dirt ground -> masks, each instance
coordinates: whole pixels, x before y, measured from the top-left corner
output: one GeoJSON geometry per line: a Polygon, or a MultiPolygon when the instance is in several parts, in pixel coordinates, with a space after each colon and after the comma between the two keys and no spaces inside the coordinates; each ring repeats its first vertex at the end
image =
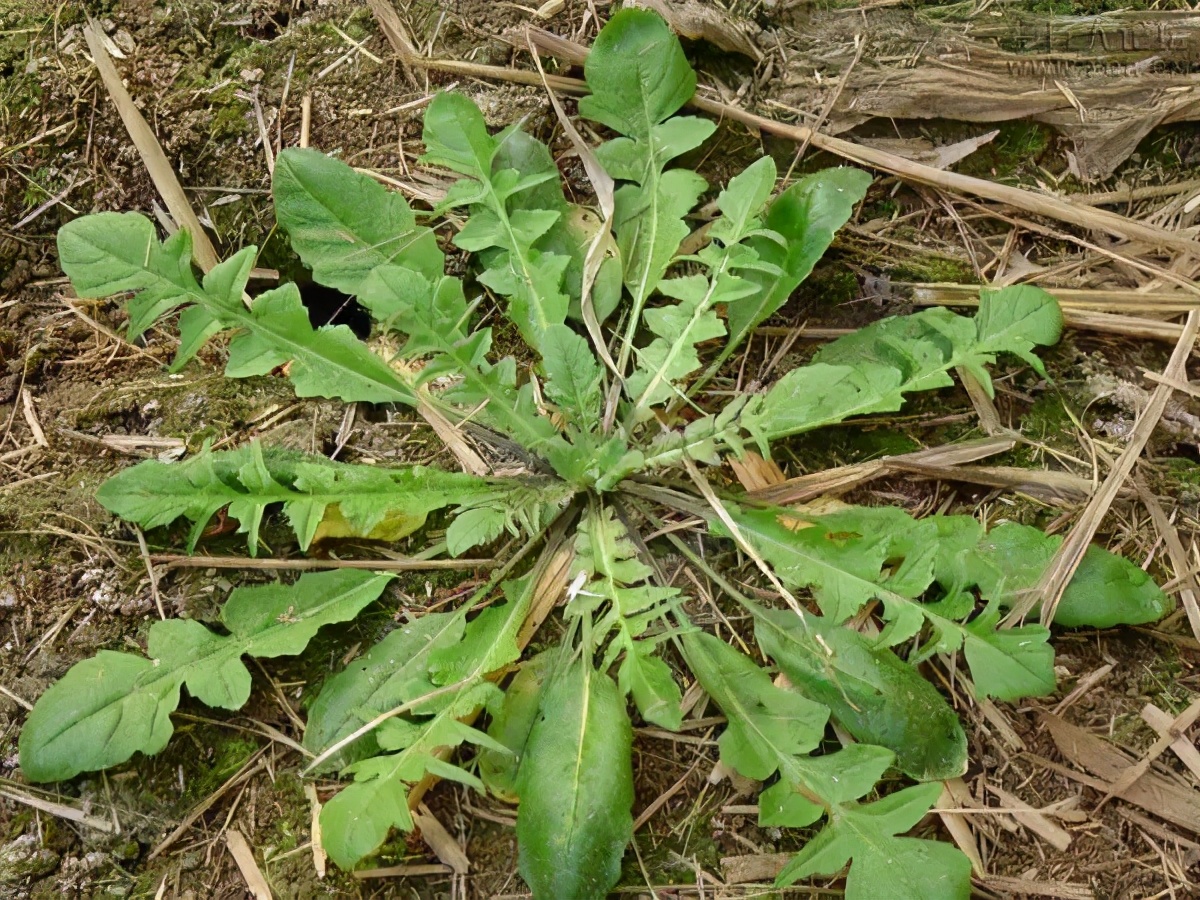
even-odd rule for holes
{"type": "MultiPolygon", "coordinates": [[[[313,866],[310,807],[296,754],[271,734],[298,738],[304,708],[328,674],[385,630],[395,612],[452,598],[480,573],[455,572],[399,578],[380,607],[350,626],[324,630],[304,656],[259,668],[252,702],[237,715],[219,714],[185,698],[166,752],[46,791],[23,783],[16,741],[30,703],[72,664],[102,648],[140,647],[159,598],[169,615],[211,612],[233,585],[267,578],[265,572],[157,567],[153,581],[137,535],[92,499],[103,479],[140,459],[259,439],[329,453],[344,423],[340,404],[297,400],[283,378],[222,379],[220,345],[174,376],[165,370],[176,340],[166,328],[127,344],[120,303],[73,300],[57,265],[54,232],[77,215],[103,210],[154,212],[159,197],[91,62],[82,30],[88,15],[99,20],[121,73],[222,254],[254,242],[261,266],[293,276],[298,264],[271,219],[268,154],[299,142],[302,98],[311,97],[311,145],[419,188],[420,113],[431,92],[452,86],[471,95],[496,127],[517,120],[552,146],[569,178],[579,165],[538,89],[402,67],[364,4],[342,0],[0,0],[0,783],[0,897],[249,897],[226,840],[240,832],[277,897],[521,897],[510,807],[446,784],[428,802],[471,861],[469,873],[355,879],[333,868],[320,880],[313,866]],[[56,803],[86,814],[84,822],[64,818],[56,803]]],[[[728,0],[710,4],[732,49],[687,41],[701,80],[724,99],[776,118],[800,121],[923,160],[996,129],[999,133],[950,167],[967,175],[1062,195],[1195,236],[1200,141],[1181,102],[1147,118],[1145,103],[1115,91],[1101,70],[1056,70],[1103,51],[1106,65],[1133,66],[1152,57],[1159,99],[1195,89],[1186,4],[1133,11],[1084,45],[1078,20],[1116,7],[1054,0],[949,5],[728,0]],[[1036,63],[1033,89],[1057,96],[1034,111],[1019,104],[988,119],[971,113],[997,97],[906,112],[880,85],[957,65],[965,41],[1036,63]]],[[[981,847],[979,897],[1150,898],[1200,896],[1200,834],[1155,809],[1118,799],[1109,802],[1046,723],[1050,712],[1140,759],[1158,738],[1139,713],[1150,703],[1175,718],[1200,695],[1200,646],[1181,612],[1152,628],[1056,634],[1060,693],[1024,706],[958,704],[971,740],[972,766],[961,787],[977,804],[1008,811],[957,816],[981,847]],[[1042,813],[1012,816],[1022,803],[1042,813]]],[[[806,285],[738,361],[749,378],[780,350],[781,326],[854,327],[921,302],[909,285],[1025,279],[1049,288],[1120,291],[1173,288],[1130,256],[1192,279],[1196,262],[1114,242],[1059,223],[879,174],[866,203],[806,285]]],[[[658,802],[627,856],[622,895],[765,897],[774,873],[738,880],[739,859],[794,851],[798,836],[758,827],[743,786],[712,780],[717,732],[703,721],[677,738],[643,727],[635,739],[636,814],[658,802]]],[[[997,379],[999,419],[1042,442],[988,462],[1103,477],[1128,435],[1173,344],[1112,327],[1072,329],[1047,356],[1052,385],[1022,374],[997,379]]],[[[413,0],[396,4],[421,54],[528,69],[512,42],[531,23],[587,44],[611,5],[604,0],[520,4],[485,0],[413,0]]],[[[777,461],[790,476],[983,434],[969,397],[956,389],[910,405],[902,415],[791,444],[777,461]]],[[[1137,472],[1171,519],[1194,568],[1200,520],[1200,408],[1192,393],[1175,393],[1137,472]]],[[[1063,532],[1083,506],[1081,497],[1046,500],[1030,490],[894,477],[873,482],[850,499],[1009,518],[1063,532]]],[[[832,155],[725,122],[697,165],[715,185],[764,151],[797,174],[840,162],[832,155]]],[[[358,417],[340,458],[443,463],[431,431],[403,410],[358,417]]],[[[1118,499],[1099,534],[1178,593],[1182,581],[1143,502],[1118,499]]],[[[437,863],[419,836],[386,845],[379,867],[437,863]]],[[[1200,801],[1196,778],[1170,750],[1156,757],[1152,773],[1200,801]]],[[[242,537],[217,533],[203,541],[208,554],[242,554],[242,537]]],[[[148,533],[148,552],[178,552],[179,532],[148,533]]],[[[930,816],[920,830],[950,840],[946,817],[930,816]]],[[[784,893],[837,897],[839,882],[784,893]]],[[[265,539],[283,552],[292,538],[277,525],[265,539]]],[[[990,78],[1011,70],[1012,58],[995,56],[990,78]]],[[[787,358],[811,352],[801,339],[787,358]]]]}

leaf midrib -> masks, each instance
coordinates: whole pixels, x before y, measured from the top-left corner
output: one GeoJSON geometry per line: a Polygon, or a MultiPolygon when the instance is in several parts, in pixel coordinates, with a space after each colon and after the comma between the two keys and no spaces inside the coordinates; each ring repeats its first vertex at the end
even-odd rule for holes
{"type": "MultiPolygon", "coordinates": [[[[778,770],[782,772],[786,769],[789,775],[794,776],[793,781],[802,781],[800,769],[795,764],[794,754],[780,747],[758,726],[755,715],[743,704],[739,695],[722,683],[719,672],[710,657],[707,661],[709,670],[716,675],[712,686],[705,685],[706,689],[713,693],[718,705],[725,711],[727,720],[736,720],[745,727],[751,730],[770,751],[775,760],[778,770]],[[727,704],[738,712],[736,717],[731,715],[731,710],[725,708],[727,704]]],[[[828,814],[833,805],[821,800],[828,814]]],[[[807,788],[807,782],[803,782],[807,788]]],[[[707,655],[706,651],[700,650],[707,655]]]]}
{"type": "Polygon", "coordinates": [[[642,410],[651,404],[654,390],[665,380],[667,372],[685,348],[695,346],[695,342],[689,340],[690,334],[697,326],[701,318],[710,311],[713,304],[712,299],[716,292],[719,280],[726,273],[731,255],[731,245],[727,245],[719,263],[711,272],[707,289],[703,297],[697,304],[687,324],[678,337],[670,343],[667,355],[657,368],[651,380],[635,403],[627,419],[630,430],[635,425],[642,410]]]}
{"type": "Polygon", "coordinates": [[[571,806],[564,845],[572,848],[578,824],[578,812],[582,788],[582,776],[585,742],[587,736],[591,697],[591,678],[596,676],[594,671],[585,659],[577,663],[582,666],[584,673],[582,684],[582,704],[579,722],[576,759],[571,782],[571,806]]]}
{"type": "MultiPolygon", "coordinates": [[[[216,316],[220,319],[232,319],[248,332],[266,335],[271,346],[288,353],[293,360],[306,361],[315,375],[323,365],[349,375],[352,382],[356,381],[369,387],[375,387],[390,393],[391,399],[384,402],[396,402],[415,407],[419,403],[415,393],[388,369],[383,361],[371,354],[362,361],[377,364],[381,372],[389,372],[391,383],[374,374],[363,372],[327,355],[323,346],[317,347],[302,343],[269,325],[261,318],[254,316],[253,311],[240,308],[217,307],[216,316]]],[[[337,349],[349,354],[355,353],[352,345],[336,345],[337,349]]],[[[201,304],[212,313],[211,300],[207,295],[202,295],[205,301],[201,304]]],[[[322,344],[321,338],[325,333],[315,328],[310,333],[322,344]]],[[[349,401],[351,397],[341,397],[349,401]]],[[[365,350],[365,345],[359,345],[365,350]]]]}
{"type": "Polygon", "coordinates": [[[527,246],[518,240],[507,211],[504,200],[500,198],[491,179],[490,174],[485,171],[481,163],[476,176],[488,192],[489,203],[504,229],[510,244],[509,258],[515,256],[520,265],[520,276],[530,295],[532,311],[536,317],[539,336],[545,333],[551,323],[545,313],[546,304],[540,284],[534,279],[530,269],[532,262],[526,253],[533,250],[532,246],[527,246]]]}
{"type": "MultiPolygon", "coordinates": [[[[693,449],[709,441],[727,444],[743,430],[741,423],[742,414],[740,413],[726,429],[675,444],[656,455],[645,459],[641,468],[647,469],[660,465],[659,461],[680,454],[688,454],[693,449]]],[[[885,395],[876,394],[852,408],[840,411],[823,419],[805,423],[801,426],[779,431],[764,431],[763,438],[768,441],[801,434],[841,422],[856,415],[869,414],[874,406],[883,400],[885,395]]],[[[912,385],[939,372],[944,372],[961,365],[978,353],[980,349],[976,343],[967,350],[956,352],[949,361],[938,367],[920,371],[892,390],[902,395],[913,390],[912,385]]]]}
{"type": "MultiPolygon", "coordinates": [[[[378,248],[382,244],[371,244],[360,235],[352,222],[318,197],[311,187],[285,159],[284,163],[297,186],[335,222],[354,238],[353,243],[358,245],[345,256],[350,259],[355,253],[364,254],[373,253],[383,260],[383,264],[396,263],[405,249],[421,238],[429,229],[418,225],[412,211],[403,200],[402,195],[392,193],[385,190],[386,203],[394,205],[394,197],[398,197],[404,205],[407,223],[403,226],[404,230],[390,238],[388,242],[411,236],[411,239],[389,256],[378,248]]],[[[333,267],[326,263],[322,268],[333,267]]],[[[372,268],[380,263],[371,263],[372,268]]]]}

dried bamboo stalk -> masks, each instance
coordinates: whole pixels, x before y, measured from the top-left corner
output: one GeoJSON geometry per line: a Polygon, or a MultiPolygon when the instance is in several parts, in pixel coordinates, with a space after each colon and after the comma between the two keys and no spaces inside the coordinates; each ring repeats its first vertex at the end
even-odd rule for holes
{"type": "MultiPolygon", "coordinates": [[[[1200,307],[1200,297],[1176,291],[1139,292],[1134,290],[1083,289],[1044,287],[1057,299],[1062,309],[1114,313],[1153,314],[1181,314],[1200,307]]],[[[914,304],[922,306],[940,305],[974,307],[979,304],[980,285],[893,282],[890,286],[910,295],[914,304]]]]}
{"type": "Polygon", "coordinates": [[[219,258],[214,247],[202,227],[155,134],[137,108],[124,86],[113,62],[103,44],[103,34],[96,20],[90,20],[84,32],[90,52],[104,85],[119,113],[137,150],[141,156],[155,186],[175,221],[191,233],[193,259],[206,272],[218,264],[219,258]]]}
{"type": "Polygon", "coordinates": [[[832,469],[792,478],[780,484],[749,492],[747,496],[757,502],[778,505],[788,505],[805,502],[821,495],[842,493],[869,480],[915,465],[959,466],[1010,450],[1016,445],[1016,439],[1009,437],[996,437],[945,446],[930,448],[910,453],[832,469]]]}
{"type": "MultiPolygon", "coordinates": [[[[1042,623],[1047,625],[1051,623],[1062,595],[1119,491],[1126,486],[1133,470],[1152,432],[1161,418],[1173,390],[1168,384],[1158,384],[1134,427],[1128,443],[1108,475],[1070,531],[1036,588],[1018,600],[1004,621],[1009,626],[1020,621],[1040,602],[1042,623]]],[[[1186,380],[1186,366],[1200,329],[1200,309],[1189,313],[1174,351],[1163,373],[1168,380],[1186,380]]]]}

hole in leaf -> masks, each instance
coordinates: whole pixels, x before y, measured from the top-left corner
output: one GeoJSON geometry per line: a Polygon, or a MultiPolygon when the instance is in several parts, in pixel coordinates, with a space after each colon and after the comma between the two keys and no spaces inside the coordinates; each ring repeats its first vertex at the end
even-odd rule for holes
{"type": "Polygon", "coordinates": [[[371,320],[366,310],[356,299],[337,290],[314,282],[304,284],[298,283],[302,301],[308,312],[310,323],[315,329],[325,325],[347,325],[358,338],[363,339],[368,337],[371,327],[371,320]]]}

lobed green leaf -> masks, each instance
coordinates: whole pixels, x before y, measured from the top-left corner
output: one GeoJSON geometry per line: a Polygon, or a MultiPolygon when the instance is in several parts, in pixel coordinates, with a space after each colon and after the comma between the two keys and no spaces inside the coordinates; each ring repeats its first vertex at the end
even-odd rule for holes
{"type": "Polygon", "coordinates": [[[585,63],[585,74],[591,94],[579,100],[579,113],[622,134],[596,149],[597,158],[615,180],[627,182],[615,191],[612,227],[620,254],[624,281],[634,300],[620,355],[619,369],[624,370],[645,302],[662,279],[689,230],[683,219],[707,186],[703,178],[688,169],[664,169],[671,160],[699,146],[716,130],[712,122],[694,117],[670,117],[690,99],[695,89],[695,76],[674,33],[660,17],[643,9],[625,8],[614,14],[596,39],[585,63]]]}
{"type": "MultiPolygon", "coordinates": [[[[396,628],[368,651],[326,682],[309,711],[303,742],[305,748],[318,755],[350,735],[376,715],[421,695],[433,691],[435,687],[428,674],[430,655],[436,650],[457,644],[462,639],[465,623],[463,617],[452,613],[428,613],[396,628]]],[[[327,768],[340,768],[380,752],[374,733],[368,733],[350,744],[328,760],[327,768]]]]}
{"type": "Polygon", "coordinates": [[[896,836],[909,830],[929,812],[942,791],[942,784],[932,783],[906,788],[873,803],[844,808],[783,870],[775,883],[782,887],[814,874],[835,875],[850,861],[845,890],[846,900],[869,900],[879,896],[880,887],[886,884],[888,897],[898,900],[927,900],[934,897],[949,900],[967,900],[971,895],[971,865],[965,854],[947,843],[896,836]]]}
{"type": "Polygon", "coordinates": [[[783,241],[764,234],[748,241],[760,259],[774,267],[749,273],[746,277],[758,285],[758,293],[728,308],[729,339],[720,359],[727,359],[754,329],[778,310],[802,281],[806,279],[832,242],[834,235],[848,220],[871,184],[871,176],[862,170],[842,167],[824,170],[804,177],[784,191],[770,204],[764,219],[763,226],[783,241]]]}
{"type": "MultiPolygon", "coordinates": [[[[566,500],[561,491],[536,479],[486,479],[462,473],[449,473],[421,466],[397,468],[344,464],[315,455],[302,454],[252,443],[242,448],[217,452],[206,450],[186,461],[171,463],[149,460],[122,471],[101,485],[96,498],[107,510],[146,529],[166,525],[181,517],[192,521],[187,550],[193,550],[206,524],[217,511],[227,506],[230,517],[240,522],[239,532],[247,534],[251,555],[257,552],[260,523],[269,505],[281,502],[303,551],[316,539],[358,537],[395,541],[423,527],[429,512],[453,506],[467,510],[459,515],[499,515],[501,528],[524,514],[537,520],[542,503],[566,500]]],[[[456,528],[454,519],[451,552],[456,555],[497,536],[456,528]]]]}
{"type": "Polygon", "coordinates": [[[510,209],[509,199],[557,176],[557,169],[524,175],[516,169],[494,170],[493,163],[509,132],[494,137],[489,134],[483,116],[474,103],[462,95],[442,93],[436,96],[426,112],[423,137],[427,150],[422,162],[447,168],[467,177],[453,188],[443,205],[470,205],[471,217],[454,239],[456,245],[471,252],[497,251],[481,257],[486,265],[480,281],[510,300],[506,312],[531,347],[538,348],[548,327],[565,322],[569,301],[561,286],[571,257],[537,249],[538,241],[561,219],[562,209],[531,209],[519,204],[510,209]]]}
{"type": "Polygon", "coordinates": [[[810,589],[831,623],[841,623],[871,599],[881,600],[887,627],[879,639],[882,646],[898,644],[916,637],[927,623],[932,628],[932,650],[946,652],[963,648],[979,695],[1011,699],[1050,693],[1054,688],[1053,655],[1047,628],[1031,625],[1012,632],[1012,637],[996,633],[997,616],[990,610],[970,624],[962,623],[974,610],[974,604],[957,583],[938,604],[920,601],[936,581],[939,543],[938,517],[915,522],[898,509],[881,516],[870,510],[851,509],[801,522],[794,512],[778,510],[730,510],[744,537],[755,546],[786,584],[810,589]],[[891,571],[885,571],[884,562],[897,564],[891,571]]]}
{"type": "MultiPolygon", "coordinates": [[[[408,831],[414,826],[408,807],[408,786],[429,774],[457,780],[483,790],[478,778],[442,759],[440,751],[468,742],[504,754],[505,745],[459,721],[499,693],[484,677],[520,658],[516,637],[532,603],[533,580],[528,578],[503,585],[509,601],[488,608],[466,624],[458,641],[447,638],[428,648],[424,674],[390,684],[377,692],[369,689],[374,666],[356,671],[326,688],[336,693],[329,706],[344,708],[343,696],[363,696],[364,703],[350,711],[365,723],[384,711],[408,704],[409,713],[386,720],[374,734],[383,753],[354,761],[345,771],[355,779],[323,807],[320,820],[326,851],[340,867],[349,869],[379,848],[392,828],[408,831]],[[366,689],[358,682],[365,677],[369,683],[366,689]]],[[[328,735],[351,724],[336,716],[337,729],[324,729],[328,735]]],[[[467,612],[466,606],[453,615],[461,619],[467,612]]]]}
{"type": "Polygon", "coordinates": [[[755,634],[759,644],[787,676],[795,690],[832,711],[833,716],[852,736],[865,743],[887,748],[895,754],[895,765],[904,773],[919,780],[943,779],[961,776],[967,765],[967,740],[957,715],[938,691],[912,667],[885,648],[873,646],[869,639],[850,629],[815,616],[801,620],[790,610],[763,610],[755,615],[755,634]]]}
{"type": "Polygon", "coordinates": [[[206,704],[236,710],[248,699],[252,678],[241,658],[244,654],[261,658],[299,654],[322,625],[351,620],[381,594],[391,576],[349,570],[303,575],[295,584],[235,588],[221,613],[229,635],[221,635],[192,620],[166,620],[150,626],[147,658],[107,650],[74,666],[39,698],[21,733],[19,745],[22,772],[33,782],[57,781],[122,763],[138,752],[152,754],[163,750],[173,731],[169,715],[177,708],[182,686],[206,704]]]}
{"type": "Polygon", "coordinates": [[[972,371],[990,393],[991,383],[984,366],[993,363],[998,352],[1010,352],[1029,359],[1031,346],[1057,341],[1062,319],[1054,298],[1039,289],[1022,286],[984,295],[975,321],[941,308],[925,310],[917,314],[885,319],[845,336],[820,349],[810,364],[789,372],[764,395],[749,401],[738,422],[765,451],[770,441],[833,424],[855,415],[900,410],[906,393],[952,386],[951,370],[960,366],[972,371]],[[1010,307],[1021,311],[1013,320],[996,309],[1010,307]]]}
{"type": "Polygon", "coordinates": [[[758,780],[766,780],[783,766],[792,765],[795,757],[806,756],[821,744],[830,710],[797,692],[776,686],[765,671],[748,658],[718,638],[705,632],[694,632],[683,636],[683,647],[689,666],[701,684],[727,716],[727,726],[719,740],[721,758],[744,776],[758,780]]]}
{"type": "Polygon", "coordinates": [[[822,739],[827,708],[772,683],[769,675],[752,661],[712,635],[697,632],[683,636],[685,654],[698,679],[727,717],[727,726],[719,741],[721,760],[749,778],[766,779],[778,772],[779,780],[760,796],[760,823],[803,828],[828,815],[828,822],[781,873],[777,882],[782,887],[810,874],[834,875],[852,860],[845,895],[852,900],[876,897],[881,885],[888,885],[889,895],[916,900],[932,897],[965,898],[970,895],[970,863],[956,848],[930,841],[896,837],[923,818],[943,790],[939,782],[911,787],[872,803],[861,803],[895,759],[885,748],[858,744],[822,757],[809,756],[822,739]]]}
{"type": "Polygon", "coordinates": [[[651,640],[639,640],[651,625],[677,606],[682,598],[678,589],[648,583],[654,571],[639,556],[632,538],[611,507],[595,505],[580,523],[576,537],[572,575],[581,587],[569,604],[566,615],[571,617],[593,612],[601,601],[608,601],[608,606],[593,622],[591,630],[594,639],[601,640],[611,631],[616,631],[605,657],[604,669],[621,652],[625,653],[619,672],[619,684],[623,693],[631,693],[640,713],[647,720],[673,730],[678,728],[681,720],[681,693],[668,666],[654,656],[655,646],[651,640]]]}
{"type": "Polygon", "coordinates": [[[241,300],[256,250],[250,246],[214,268],[199,286],[190,271],[190,241],[183,230],[160,244],[151,221],[137,214],[102,213],[74,220],[59,231],[60,263],[80,297],[105,297],[118,292],[137,292],[129,302],[131,336],[138,335],[155,320],[181,306],[186,306],[180,318],[181,344],[173,368],[180,368],[218,331],[234,329],[226,372],[229,377],[260,376],[286,364],[298,396],[339,398],[348,401],[416,403],[412,388],[343,325],[313,329],[295,284],[287,284],[259,296],[248,310],[241,300]]]}

